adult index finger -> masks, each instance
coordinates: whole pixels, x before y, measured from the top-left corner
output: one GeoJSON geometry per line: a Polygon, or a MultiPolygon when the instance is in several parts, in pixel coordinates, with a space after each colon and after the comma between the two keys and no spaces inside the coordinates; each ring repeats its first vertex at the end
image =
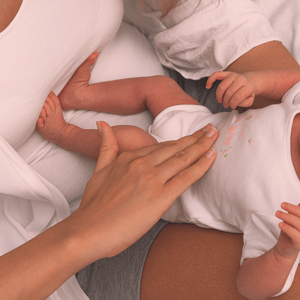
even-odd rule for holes
{"type": "Polygon", "coordinates": [[[198,143],[203,137],[213,126],[213,125],[209,123],[206,126],[190,135],[181,138],[177,140],[169,141],[161,143],[162,147],[148,154],[149,160],[154,164],[152,165],[157,166],[165,162],[169,159],[173,157],[174,157],[174,155],[178,156],[178,153],[180,153],[189,147],[198,143]]]}
{"type": "Polygon", "coordinates": [[[204,127],[191,135],[183,137],[177,140],[168,141],[159,143],[154,145],[143,147],[139,149],[127,152],[127,156],[131,156],[131,160],[139,158],[143,158],[144,162],[152,166],[156,166],[160,164],[168,159],[177,153],[190,146],[198,142],[213,125],[209,123],[204,127]]]}
{"type": "MultiPolygon", "coordinates": [[[[213,145],[216,140],[218,136],[217,130],[212,126],[197,142],[180,151],[176,153],[171,157],[156,167],[156,172],[158,177],[162,179],[163,182],[168,182],[172,178],[182,172],[193,166],[193,164],[197,163],[213,145]]],[[[207,161],[207,157],[203,159],[202,158],[201,163],[202,163],[207,161]]],[[[193,173],[194,168],[191,168],[191,169],[193,173]]]]}
{"type": "MultiPolygon", "coordinates": [[[[165,184],[166,192],[167,196],[169,194],[176,198],[180,196],[184,192],[194,183],[202,177],[206,173],[213,163],[216,157],[216,151],[213,149],[208,150],[197,162],[181,172],[176,175],[170,180],[165,184]]],[[[172,202],[172,198],[167,198],[171,200],[172,202]]]]}

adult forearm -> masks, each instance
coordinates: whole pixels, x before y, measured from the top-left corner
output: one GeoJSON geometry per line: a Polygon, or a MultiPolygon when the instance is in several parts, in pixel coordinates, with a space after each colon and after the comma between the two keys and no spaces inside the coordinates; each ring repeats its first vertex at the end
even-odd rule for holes
{"type": "Polygon", "coordinates": [[[69,219],[67,219],[47,230],[38,236],[12,251],[0,257],[0,299],[8,299],[12,300],[17,299],[28,299],[32,300],[39,299],[45,299],[50,295],[68,279],[85,265],[84,252],[79,252],[80,246],[76,237],[72,232],[74,227],[71,224],[69,219]]]}
{"type": "Polygon", "coordinates": [[[282,290],[295,261],[295,259],[288,260],[284,260],[279,259],[274,252],[274,247],[272,249],[259,257],[253,259],[249,259],[244,262],[239,271],[237,279],[237,288],[241,294],[249,299],[265,299],[269,297],[273,296],[277,294],[282,290]]]}
{"type": "Polygon", "coordinates": [[[218,135],[215,129],[210,128],[211,124],[207,125],[205,130],[199,130],[192,135],[184,137],[175,142],[171,141],[146,147],[130,152],[126,152],[115,158],[118,149],[116,140],[111,129],[104,121],[99,126],[101,132],[102,140],[99,157],[94,174],[88,182],[80,206],[72,215],[16,249],[0,257],[0,299],[28,299],[32,300],[45,299],[61,285],[72,275],[85,266],[101,258],[117,255],[133,244],[155,224],[172,204],[174,200],[205,173],[211,165],[216,157],[216,153],[211,148],[218,135]]]}

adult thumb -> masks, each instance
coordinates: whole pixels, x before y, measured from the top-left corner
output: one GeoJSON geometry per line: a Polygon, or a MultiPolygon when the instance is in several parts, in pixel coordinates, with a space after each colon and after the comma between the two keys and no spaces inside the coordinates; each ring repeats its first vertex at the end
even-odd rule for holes
{"type": "Polygon", "coordinates": [[[118,146],[116,138],[112,129],[107,123],[103,121],[96,122],[98,130],[101,137],[101,144],[100,148],[99,155],[94,173],[104,168],[110,164],[116,159],[118,152],[118,146]]]}

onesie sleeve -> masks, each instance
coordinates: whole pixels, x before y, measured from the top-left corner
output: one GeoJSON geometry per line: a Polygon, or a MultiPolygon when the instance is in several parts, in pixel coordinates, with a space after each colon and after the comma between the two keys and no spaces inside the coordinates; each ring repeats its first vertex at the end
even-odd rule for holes
{"type": "Polygon", "coordinates": [[[290,89],[286,92],[282,99],[282,103],[294,104],[296,106],[300,107],[300,82],[298,82],[290,89]]]}
{"type": "Polygon", "coordinates": [[[170,140],[176,140],[182,137],[193,133],[197,130],[200,129],[210,122],[210,117],[213,115],[208,108],[200,105],[177,105],[169,107],[158,114],[153,123],[149,128],[149,132],[159,143],[170,140]]]}
{"type": "MultiPolygon", "coordinates": [[[[173,26],[155,34],[150,35],[149,38],[161,63],[165,66],[176,70],[186,78],[193,79],[198,79],[206,76],[210,76],[213,72],[225,69],[234,61],[254,47],[267,42],[279,39],[268,20],[253,1],[249,0],[203,0],[197,3],[196,8],[182,20],[181,18],[177,16],[179,22],[173,26]]],[[[178,13],[179,9],[173,13],[178,13]]],[[[185,13],[182,8],[182,13],[185,13]]]]}
{"type": "MultiPolygon", "coordinates": [[[[257,212],[251,212],[249,219],[246,226],[244,230],[244,243],[241,260],[240,264],[242,264],[246,258],[255,258],[260,256],[268,251],[276,245],[280,232],[280,230],[278,226],[279,220],[275,217],[257,212]]],[[[290,273],[282,290],[276,296],[280,295],[287,291],[291,287],[299,262],[299,254],[290,273]]]]}

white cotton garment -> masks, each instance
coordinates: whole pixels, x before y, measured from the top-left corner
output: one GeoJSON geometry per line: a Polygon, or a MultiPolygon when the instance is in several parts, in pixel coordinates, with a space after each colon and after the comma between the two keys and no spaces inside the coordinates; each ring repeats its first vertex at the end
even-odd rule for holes
{"type": "Polygon", "coordinates": [[[198,79],[206,76],[210,76],[213,72],[225,69],[234,61],[253,48],[264,43],[280,39],[271,26],[269,21],[256,4],[251,0],[228,0],[224,1],[214,0],[180,0],[178,5],[167,17],[160,19],[160,14],[158,0],[146,0],[143,9],[143,14],[141,20],[141,8],[138,0],[124,0],[125,7],[124,20],[135,25],[147,35],[161,63],[167,67],[176,70],[188,79],[198,79]]]}
{"type": "MultiPolygon", "coordinates": [[[[244,233],[244,245],[242,254],[241,263],[247,258],[253,258],[262,255],[275,245],[279,236],[280,230],[278,226],[280,220],[275,217],[275,212],[280,209],[281,203],[285,201],[295,205],[299,205],[300,193],[300,183],[292,163],[290,145],[292,124],[296,114],[300,113],[300,83],[297,83],[291,90],[287,92],[281,104],[273,105],[260,109],[252,109],[240,114],[236,111],[213,114],[205,107],[196,105],[180,105],[167,108],[156,117],[149,131],[159,142],[176,139],[191,134],[209,123],[213,124],[219,132],[219,136],[213,147],[216,151],[217,158],[207,173],[179,197],[163,217],[167,221],[192,223],[205,228],[213,228],[227,232],[244,233]]],[[[281,293],[285,292],[291,286],[299,261],[298,258],[281,293]]]]}
{"type": "MultiPolygon", "coordinates": [[[[35,125],[47,95],[52,90],[58,93],[75,70],[93,51],[100,51],[113,39],[121,23],[123,12],[123,5],[121,0],[93,0],[89,1],[77,0],[24,0],[15,18],[7,28],[0,33],[0,74],[1,78],[0,95],[0,158],[1,164],[0,179],[0,256],[13,249],[70,215],[70,207],[65,197],[58,188],[44,178],[18,154],[26,156],[31,155],[31,162],[41,159],[33,154],[39,148],[44,155],[51,152],[55,156],[57,146],[43,140],[35,131],[35,125]]],[[[48,298],[52,300],[81,300],[88,299],[73,277],[48,298]]],[[[58,157],[56,162],[62,165],[61,169],[57,170],[55,164],[45,164],[40,168],[45,172],[56,172],[53,177],[60,178],[61,182],[73,183],[69,178],[62,178],[68,166],[61,164],[58,157]]],[[[80,174],[79,163],[72,161],[74,166],[80,174]]],[[[84,162],[92,168],[88,173],[92,172],[94,164],[84,162]]],[[[88,176],[83,184],[88,180],[88,176]]]]}
{"type": "Polygon", "coordinates": [[[0,135],[15,149],[24,143],[35,130],[35,124],[48,94],[51,90],[59,92],[70,76],[83,61],[94,51],[101,51],[115,35],[121,23],[123,8],[121,0],[105,1],[94,0],[86,2],[81,0],[69,1],[47,1],[23,0],[21,7],[14,20],[0,35],[0,59],[1,77],[0,99],[1,103],[0,120],[0,135]]]}

